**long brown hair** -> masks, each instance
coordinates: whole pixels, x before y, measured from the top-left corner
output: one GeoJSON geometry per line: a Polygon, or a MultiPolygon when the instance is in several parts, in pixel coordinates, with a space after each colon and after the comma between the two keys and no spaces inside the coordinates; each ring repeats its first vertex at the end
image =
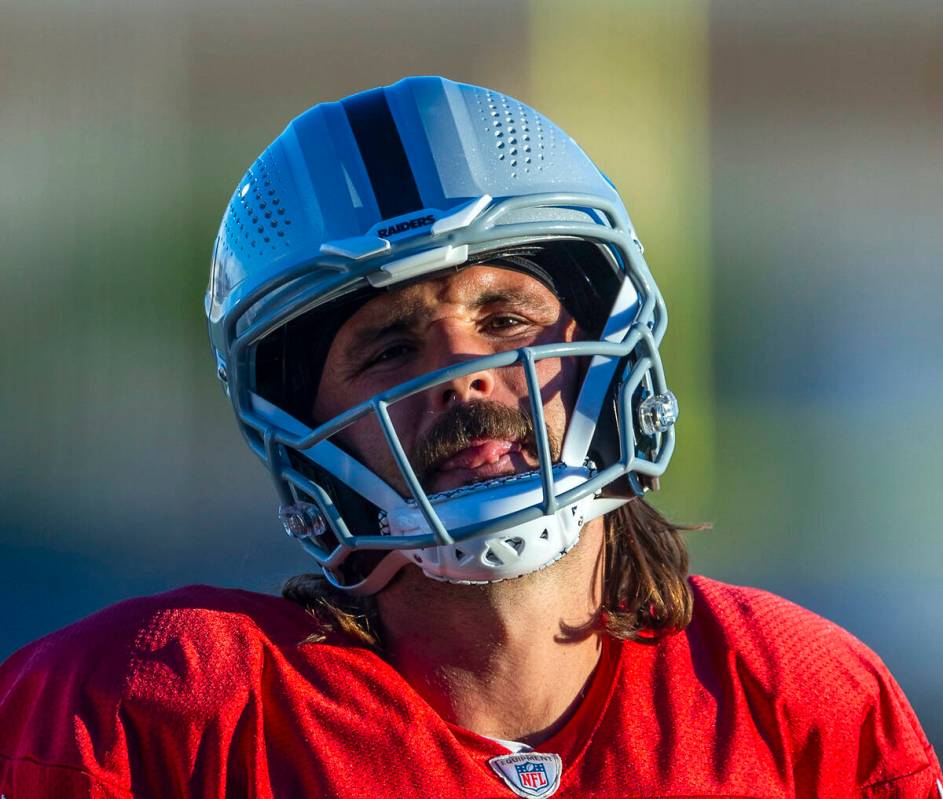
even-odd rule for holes
{"type": "MultiPolygon", "coordinates": [[[[672,634],[681,630],[690,622],[693,610],[693,598],[688,582],[688,553],[682,532],[703,529],[708,525],[686,526],[674,524],[639,496],[606,516],[606,554],[602,609],[594,629],[618,639],[645,640],[672,634]]],[[[333,587],[318,574],[303,574],[287,579],[282,590],[282,596],[305,607],[318,620],[319,630],[307,640],[323,641],[329,634],[342,634],[369,648],[382,649],[375,603],[371,597],[354,597],[333,587]]]]}

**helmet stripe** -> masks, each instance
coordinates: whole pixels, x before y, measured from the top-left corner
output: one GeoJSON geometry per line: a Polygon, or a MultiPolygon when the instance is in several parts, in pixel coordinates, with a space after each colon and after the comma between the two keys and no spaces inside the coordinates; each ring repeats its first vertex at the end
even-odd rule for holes
{"type": "Polygon", "coordinates": [[[395,123],[383,89],[375,89],[349,97],[342,102],[372,185],[381,217],[386,220],[423,208],[423,203],[398,130],[395,123]]]}
{"type": "MultiPolygon", "coordinates": [[[[395,84],[387,89],[386,96],[394,120],[401,137],[412,172],[418,185],[424,208],[444,210],[454,206],[456,201],[447,199],[438,164],[432,149],[433,140],[441,141],[440,128],[451,126],[451,135],[447,140],[451,146],[450,153],[461,152],[461,143],[450,117],[445,114],[429,114],[427,118],[422,117],[425,110],[441,108],[446,101],[442,80],[437,78],[421,78],[395,84]]],[[[463,163],[462,159],[453,157],[449,167],[450,173],[456,170],[458,164],[463,163]]],[[[461,194],[458,202],[463,202],[466,198],[461,194]]]]}

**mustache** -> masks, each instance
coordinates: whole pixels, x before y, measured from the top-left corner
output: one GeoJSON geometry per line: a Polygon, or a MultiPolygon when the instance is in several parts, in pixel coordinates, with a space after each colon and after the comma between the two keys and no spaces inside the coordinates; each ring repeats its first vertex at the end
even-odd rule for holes
{"type": "MultiPolygon", "coordinates": [[[[537,450],[534,423],[529,413],[494,401],[476,400],[452,407],[437,418],[431,427],[416,444],[412,461],[419,480],[422,484],[439,464],[472,445],[475,440],[488,439],[499,439],[519,442],[523,448],[536,456],[537,450]]],[[[559,437],[547,428],[550,451],[553,462],[559,460],[562,448],[559,437]]]]}

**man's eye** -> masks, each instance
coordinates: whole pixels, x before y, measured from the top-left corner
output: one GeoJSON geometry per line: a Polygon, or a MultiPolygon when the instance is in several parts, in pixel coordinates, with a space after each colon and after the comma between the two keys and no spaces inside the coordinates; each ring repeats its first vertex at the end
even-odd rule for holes
{"type": "Polygon", "coordinates": [[[384,348],[375,355],[368,359],[363,368],[369,368],[375,365],[379,365],[389,361],[395,361],[409,354],[412,350],[412,346],[405,343],[397,343],[384,348]]]}
{"type": "Polygon", "coordinates": [[[499,332],[504,331],[513,331],[517,328],[525,326],[527,322],[519,317],[507,315],[502,315],[489,318],[486,325],[488,329],[499,332]]]}

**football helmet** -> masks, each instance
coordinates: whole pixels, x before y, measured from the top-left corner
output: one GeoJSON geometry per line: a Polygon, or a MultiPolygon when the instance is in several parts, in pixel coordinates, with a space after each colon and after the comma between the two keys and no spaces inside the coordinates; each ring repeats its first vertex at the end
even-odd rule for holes
{"type": "Polygon", "coordinates": [[[490,582],[519,576],[550,565],[573,547],[583,525],[657,484],[672,455],[677,404],[667,386],[658,350],[668,322],[664,303],[643,257],[643,250],[616,189],[567,134],[530,107],[498,92],[437,77],[417,77],[313,107],[292,121],[246,172],[228,204],[216,239],[205,305],[216,366],[248,445],[270,470],[278,492],[283,525],[315,559],[331,584],[362,596],[380,590],[405,563],[417,564],[428,577],[457,582],[490,582]],[[334,333],[352,310],[378,293],[472,263],[526,263],[550,277],[564,304],[592,339],[533,346],[462,361],[401,384],[326,420],[309,418],[321,366],[334,333]],[[407,397],[480,370],[523,369],[540,465],[535,470],[435,494],[426,493],[390,417],[389,407],[407,397]],[[581,388],[556,461],[551,457],[535,364],[543,358],[581,358],[581,388]],[[409,493],[403,495],[337,442],[337,433],[369,414],[376,417],[409,493]],[[305,363],[290,362],[290,342],[300,329],[310,343],[305,363]]]}

